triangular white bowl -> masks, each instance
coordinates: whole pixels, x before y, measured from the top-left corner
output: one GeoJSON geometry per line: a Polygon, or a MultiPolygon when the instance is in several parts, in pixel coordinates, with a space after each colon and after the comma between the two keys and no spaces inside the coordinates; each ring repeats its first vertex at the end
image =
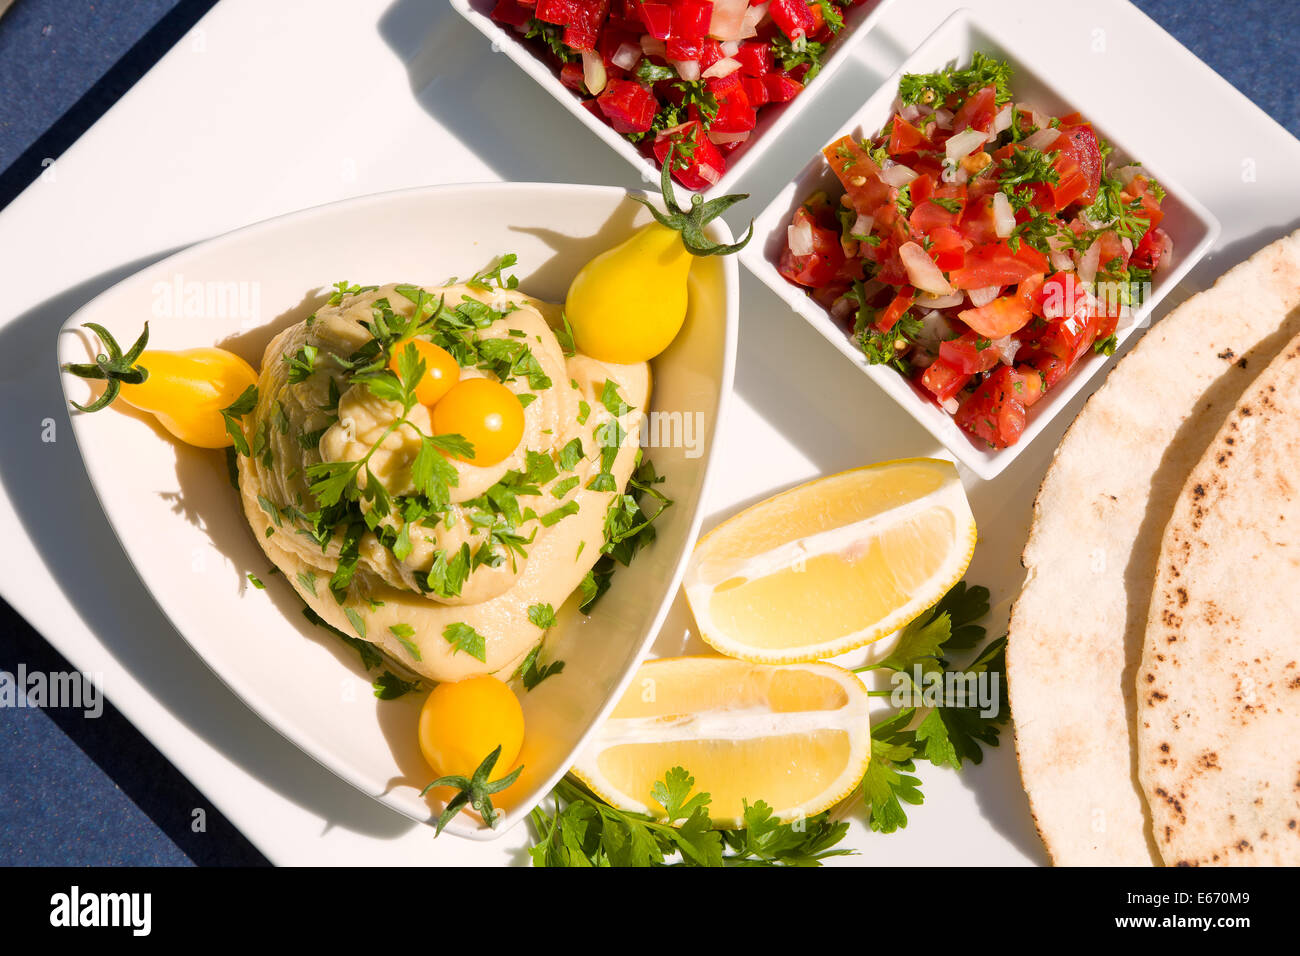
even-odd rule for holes
{"type": "MultiPolygon", "coordinates": [[[[270,567],[246,525],[221,452],[198,450],[173,441],[147,416],[113,408],[91,415],[72,413],[74,432],[91,482],[130,562],[178,631],[239,698],[303,751],[353,785],[415,821],[431,822],[434,806],[417,795],[431,775],[415,743],[420,694],[379,702],[355,653],[304,620],[296,593],[270,567]],[[267,585],[263,591],[249,584],[250,571],[267,585]]],[[[647,211],[616,188],[551,184],[485,184],[428,187],[363,197],[283,216],[188,248],[115,285],[71,316],[59,338],[58,361],[87,361],[95,342],[80,326],[96,321],[127,345],[149,319],[153,349],[222,345],[257,365],[273,332],[312,313],[333,281],[437,283],[481,269],[501,253],[517,253],[521,289],[546,300],[560,301],[580,266],[650,219],[647,211]]],[[[667,480],[663,488],[676,502],[657,523],[658,540],[613,578],[613,586],[586,619],[568,604],[547,641],[547,656],[565,660],[565,669],[522,697],[527,730],[521,779],[502,795],[503,816],[493,831],[463,813],[448,830],[480,840],[498,835],[523,818],[564,772],[591,730],[613,706],[667,613],[699,528],[702,496],[733,377],[738,309],[737,267],[731,258],[706,258],[692,266],[690,315],[676,342],[654,361],[653,411],[678,414],[698,430],[659,429],[666,444],[648,452],[667,480]]],[[[83,403],[92,392],[86,382],[64,373],[65,396],[83,403]]],[[[713,239],[731,241],[724,223],[709,227],[713,239]]]]}

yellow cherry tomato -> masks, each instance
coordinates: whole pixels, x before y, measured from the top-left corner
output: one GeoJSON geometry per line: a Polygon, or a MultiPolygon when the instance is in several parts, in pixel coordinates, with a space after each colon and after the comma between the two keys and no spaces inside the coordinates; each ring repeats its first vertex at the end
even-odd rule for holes
{"type": "Polygon", "coordinates": [[[597,256],[578,272],[567,293],[565,311],[577,349],[596,359],[617,364],[630,364],[650,360],[665,350],[676,337],[685,320],[688,303],[688,275],[695,256],[728,255],[740,250],[753,236],[753,225],[746,236],[734,244],[721,244],[709,239],[703,232],[708,223],[746,195],[721,196],[706,203],[697,194],[688,210],[677,205],[671,175],[677,143],[672,143],[662,164],[660,188],[666,212],[643,200],[655,219],[621,244],[597,256]]]}
{"type": "Polygon", "coordinates": [[[458,383],[460,375],[460,368],[454,357],[444,349],[426,340],[414,339],[407,342],[400,342],[394,346],[388,366],[393,372],[400,375],[399,357],[407,345],[413,345],[426,366],[425,374],[415,389],[416,398],[422,405],[433,406],[458,383]]]}
{"type": "Polygon", "coordinates": [[[137,341],[124,353],[107,329],[93,323],[86,324],[99,338],[103,351],[94,362],[64,364],[63,370],[86,379],[106,381],[106,387],[99,399],[87,406],[76,405],[81,411],[96,412],[120,398],[126,403],[154,415],[161,425],[181,441],[203,448],[221,448],[233,444],[222,413],[257,382],[257,373],[243,358],[220,348],[197,348],[175,352],[146,350],[149,334],[148,323],[137,341]]]}
{"type": "Polygon", "coordinates": [[[490,775],[493,781],[507,775],[519,755],[524,733],[524,721],[519,700],[506,684],[494,677],[483,676],[437,685],[426,700],[421,711],[418,730],[419,744],[423,755],[437,777],[457,775],[469,778],[489,754],[499,746],[502,750],[490,775]]]}
{"type": "Polygon", "coordinates": [[[642,228],[628,240],[596,257],[577,274],[568,291],[565,307],[577,350],[599,360],[623,365],[646,361],[666,350],[681,329],[687,312],[687,279],[693,258],[681,242],[678,232],[656,222],[642,228]]]}
{"type": "Polygon", "coordinates": [[[522,440],[525,423],[523,407],[515,393],[500,383],[484,378],[472,378],[458,382],[432,409],[432,420],[436,434],[460,434],[474,446],[472,463],[481,466],[497,464],[511,455],[522,440]]]}

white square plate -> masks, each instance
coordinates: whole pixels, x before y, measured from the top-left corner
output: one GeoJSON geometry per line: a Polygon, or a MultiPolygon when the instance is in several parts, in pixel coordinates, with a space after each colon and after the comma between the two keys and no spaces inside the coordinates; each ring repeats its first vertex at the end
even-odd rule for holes
{"type": "MultiPolygon", "coordinates": [[[[418,792],[432,777],[415,742],[420,693],[379,702],[355,652],[303,619],[301,600],[280,574],[268,574],[269,562],[248,529],[222,453],[191,448],[170,439],[150,417],[115,407],[93,414],[72,414],[77,443],[99,500],[135,569],[177,629],[219,677],[275,729],[342,778],[414,820],[430,821],[431,805],[418,792]],[[263,591],[248,585],[250,571],[266,583],[263,591]]],[[[651,218],[620,189],[587,186],[490,184],[423,188],[364,197],[284,216],[196,245],[117,284],[72,315],[59,338],[59,362],[86,362],[93,356],[83,323],[98,322],[123,343],[133,341],[143,320],[151,317],[150,347],[164,350],[220,344],[258,366],[269,338],[323,305],[322,288],[341,278],[365,284],[405,281],[429,285],[471,274],[506,252],[516,252],[521,290],[559,302],[580,266],[651,218]]],[[[565,660],[565,669],[522,695],[526,732],[521,756],[523,775],[498,801],[505,814],[495,831],[462,814],[447,829],[473,838],[495,837],[523,818],[565,771],[591,727],[612,707],[668,609],[700,523],[699,507],[716,432],[732,382],[737,311],[737,266],[726,258],[706,258],[693,266],[688,320],[672,346],[653,361],[653,409],[696,416],[702,427],[695,440],[646,450],[666,480],[661,487],[675,502],[656,524],[657,540],[614,576],[612,587],[586,618],[568,604],[547,639],[547,657],[565,660]]],[[[91,390],[86,382],[64,373],[65,395],[84,404],[91,390]]],[[[731,241],[726,225],[715,225],[713,239],[731,241]]]]}
{"type": "MultiPolygon", "coordinates": [[[[845,13],[845,27],[828,46],[821,70],[803,92],[788,103],[768,105],[759,111],[757,123],[749,138],[727,156],[727,169],[717,183],[701,193],[706,199],[735,192],[735,185],[761,158],[768,144],[776,140],[804,110],[810,109],[858,40],[869,32],[892,0],[866,0],[845,13]]],[[[658,182],[659,166],[605,122],[583,106],[583,99],[562,84],[554,67],[512,30],[491,19],[490,14],[497,0],[452,0],[450,5],[492,41],[493,47],[503,52],[597,136],[639,170],[647,182],[658,182]]],[[[688,192],[680,184],[674,183],[679,191],[688,192]]]]}
{"type": "MultiPolygon", "coordinates": [[[[1034,62],[979,23],[971,12],[962,8],[947,19],[827,142],[845,135],[871,136],[883,127],[897,110],[899,80],[906,73],[931,73],[950,66],[966,66],[976,50],[1009,62],[1015,70],[1011,84],[1013,100],[1057,116],[1077,111],[1093,123],[1099,135],[1114,147],[1113,166],[1136,160],[1167,190],[1162,226],[1173,240],[1173,252],[1153,276],[1149,296],[1116,333],[1121,346],[1136,329],[1148,323],[1155,307],[1210,248],[1219,234],[1219,222],[1162,168],[1146,162],[1141,152],[1124,148],[1131,140],[1106,128],[1107,99],[1085,75],[1056,70],[1049,81],[1034,62]]],[[[1082,388],[1109,363],[1108,356],[1089,354],[1063,380],[1028,411],[1027,426],[1017,443],[1005,449],[992,449],[976,441],[909,381],[888,366],[870,364],[851,338],[805,290],[782,277],[777,268],[793,213],[811,194],[821,189],[836,197],[844,190],[820,151],[756,218],[756,239],[741,253],[744,264],[804,319],[869,376],[963,463],[985,480],[995,477],[1022,453],[1082,388]]]]}

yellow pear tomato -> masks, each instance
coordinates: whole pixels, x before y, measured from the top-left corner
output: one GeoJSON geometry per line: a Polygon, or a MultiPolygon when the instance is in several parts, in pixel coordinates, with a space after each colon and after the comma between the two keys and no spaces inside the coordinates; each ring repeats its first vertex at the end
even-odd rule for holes
{"type": "Polygon", "coordinates": [[[236,403],[257,380],[257,372],[240,356],[220,348],[197,348],[174,352],[147,350],[148,325],[129,351],[124,354],[111,335],[102,326],[87,324],[99,337],[107,353],[99,355],[94,363],[64,365],[65,370],[84,378],[103,380],[108,384],[102,396],[89,406],[76,406],[83,411],[98,411],[120,397],[127,404],[152,414],[167,431],[185,443],[204,448],[223,448],[233,443],[223,411],[236,403]]]}
{"type": "Polygon", "coordinates": [[[414,346],[419,356],[425,363],[426,370],[415,390],[416,399],[424,406],[433,406],[459,382],[460,368],[454,357],[444,349],[426,340],[414,339],[394,345],[388,366],[393,372],[400,375],[399,356],[408,344],[414,346]]]}
{"type": "Polygon", "coordinates": [[[746,195],[723,196],[706,203],[696,194],[688,211],[676,203],[670,172],[674,159],[674,146],[665,158],[661,173],[661,192],[667,212],[661,212],[643,197],[631,197],[647,206],[655,219],[621,244],[597,256],[578,272],[567,293],[565,311],[577,349],[598,360],[620,364],[648,361],[667,349],[685,322],[688,304],[688,278],[693,257],[730,254],[739,250],[752,238],[753,226],[741,241],[731,244],[716,243],[704,235],[706,225],[746,195]]]}
{"type": "Polygon", "coordinates": [[[483,676],[437,685],[430,693],[421,710],[418,733],[421,751],[436,776],[458,776],[470,778],[486,757],[498,747],[502,749],[494,768],[493,778],[505,776],[519,755],[524,733],[524,721],[520,703],[507,684],[493,677],[483,676]]]}
{"type": "Polygon", "coordinates": [[[486,378],[470,378],[459,382],[444,395],[433,408],[431,417],[436,434],[460,434],[472,444],[474,452],[471,462],[479,466],[489,466],[501,462],[512,454],[522,440],[525,424],[524,410],[517,395],[502,384],[486,378]]]}

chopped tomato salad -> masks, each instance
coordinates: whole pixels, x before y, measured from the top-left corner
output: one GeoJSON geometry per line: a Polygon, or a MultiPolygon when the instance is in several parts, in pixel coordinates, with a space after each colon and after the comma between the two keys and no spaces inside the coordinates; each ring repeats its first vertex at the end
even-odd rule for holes
{"type": "Polygon", "coordinates": [[[558,68],[560,81],[583,98],[585,107],[662,164],[671,144],[676,145],[673,175],[688,189],[703,190],[718,182],[727,167],[727,156],[752,136],[760,111],[794,99],[818,73],[829,42],[844,28],[844,12],[866,0],[618,0],[497,0],[491,18],[513,29],[558,68]]]}
{"type": "Polygon", "coordinates": [[[889,364],[912,381],[920,394],[944,408],[973,439],[1001,449],[1019,441],[1030,408],[1088,355],[1113,352],[1119,323],[1140,303],[1153,272],[1168,260],[1172,243],[1162,228],[1164,191],[1135,164],[1112,169],[1111,149],[1079,113],[1056,117],[1011,100],[1009,64],[976,53],[969,68],[903,77],[896,112],[881,132],[864,141],[846,135],[822,151],[844,189],[838,198],[815,193],[793,214],[778,266],[783,277],[804,287],[851,333],[871,364],[889,364]]]}

